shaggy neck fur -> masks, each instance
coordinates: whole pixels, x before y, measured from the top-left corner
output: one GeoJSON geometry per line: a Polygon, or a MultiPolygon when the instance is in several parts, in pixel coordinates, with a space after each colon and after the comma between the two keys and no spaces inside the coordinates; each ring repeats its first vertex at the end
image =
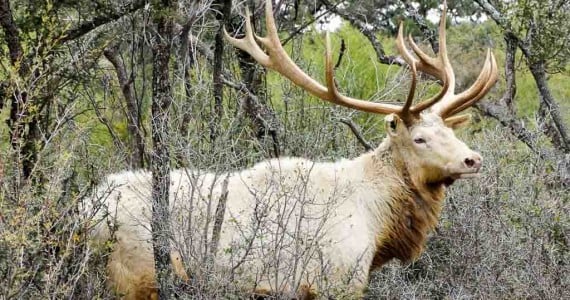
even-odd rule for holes
{"type": "Polygon", "coordinates": [[[437,224],[441,210],[442,202],[445,196],[445,186],[449,184],[445,179],[433,180],[433,170],[424,170],[420,168],[412,169],[402,155],[400,150],[391,145],[387,138],[371,157],[371,167],[377,170],[378,174],[394,174],[393,182],[390,186],[390,198],[384,203],[385,207],[381,211],[385,213],[377,219],[381,220],[376,235],[376,250],[370,267],[370,271],[378,268],[393,258],[406,262],[417,258],[423,250],[429,232],[433,230],[437,224]],[[390,172],[380,171],[390,169],[390,172]]]}

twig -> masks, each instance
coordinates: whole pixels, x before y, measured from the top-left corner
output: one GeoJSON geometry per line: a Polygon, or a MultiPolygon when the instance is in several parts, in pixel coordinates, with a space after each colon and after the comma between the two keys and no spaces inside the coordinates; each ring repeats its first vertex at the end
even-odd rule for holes
{"type": "Polygon", "coordinates": [[[345,40],[343,38],[341,41],[341,46],[339,52],[339,56],[337,62],[334,67],[336,70],[339,67],[342,61],[342,59],[344,55],[346,48],[345,40]]]}
{"type": "Polygon", "coordinates": [[[439,42],[436,36],[437,36],[434,30],[433,30],[428,26],[426,21],[424,17],[420,14],[418,12],[411,4],[404,0],[404,4],[411,17],[414,21],[419,27],[423,34],[428,40],[434,53],[439,53],[439,42]]]}
{"type": "Polygon", "coordinates": [[[362,144],[367,151],[370,151],[374,149],[374,148],[363,136],[361,131],[358,127],[354,122],[353,120],[346,118],[341,118],[339,121],[347,125],[351,130],[356,137],[358,141],[362,144]]]}
{"type": "MultiPolygon", "coordinates": [[[[314,23],[325,15],[330,13],[331,9],[327,9],[326,11],[318,15],[313,19],[308,22],[307,22],[299,27],[288,36],[282,43],[283,47],[284,46],[297,35],[302,32],[306,28],[314,23]]],[[[338,4],[333,5],[336,7],[338,4]]]]}

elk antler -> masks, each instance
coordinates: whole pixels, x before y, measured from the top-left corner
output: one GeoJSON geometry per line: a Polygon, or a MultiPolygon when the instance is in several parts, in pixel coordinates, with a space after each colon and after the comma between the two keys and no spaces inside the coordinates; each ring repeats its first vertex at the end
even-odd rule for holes
{"type": "MultiPolygon", "coordinates": [[[[298,86],[304,89],[314,96],[332,103],[367,112],[382,114],[388,114],[393,113],[399,115],[407,124],[411,124],[418,117],[420,112],[435,104],[438,100],[454,97],[452,102],[440,111],[456,113],[464,109],[483,96],[493,83],[483,85],[484,89],[478,88],[481,81],[489,82],[489,76],[493,74],[492,70],[494,57],[489,67],[485,66],[480,75],[483,79],[477,81],[470,89],[459,95],[453,95],[454,74],[447,56],[445,41],[445,4],[439,31],[441,39],[439,53],[437,58],[432,58],[420,50],[410,37],[409,40],[412,47],[419,59],[413,57],[404,45],[401,24],[397,43],[399,51],[411,68],[412,74],[412,81],[408,98],[403,106],[365,101],[342,95],[338,90],[334,78],[334,72],[333,68],[329,33],[326,34],[326,88],[308,75],[296,65],[284,50],[278,37],[271,0],[266,0],[265,8],[267,33],[267,37],[260,37],[254,34],[250,20],[250,13],[246,9],[246,30],[244,38],[238,39],[231,37],[224,28],[225,37],[232,45],[248,53],[259,63],[265,67],[275,70],[298,86]],[[415,90],[417,73],[416,68],[434,76],[443,81],[443,88],[437,95],[412,107],[415,90]],[[260,48],[259,44],[263,45],[267,53],[260,48]]],[[[496,63],[494,63],[495,70],[496,74],[496,63]]],[[[439,114],[443,117],[447,114],[439,114]]]]}
{"type": "Polygon", "coordinates": [[[393,113],[404,116],[406,114],[401,106],[389,104],[370,102],[349,97],[341,94],[337,88],[334,79],[334,73],[330,48],[330,40],[328,32],[326,36],[326,87],[322,85],[308,75],[297,66],[288,55],[283,48],[279,39],[273,15],[271,0],[266,0],[266,17],[267,37],[259,37],[253,33],[251,24],[249,11],[246,11],[246,30],[244,39],[236,39],[230,36],[224,28],[224,32],[226,39],[234,46],[248,53],[259,63],[265,67],[272,69],[276,71],[313,95],[319,98],[336,104],[363,111],[381,114],[388,114],[393,113]],[[257,42],[265,47],[267,54],[260,48],[257,42]]]}
{"type": "Polygon", "coordinates": [[[455,94],[453,86],[451,90],[443,98],[443,99],[432,108],[433,112],[438,114],[444,119],[452,116],[468,108],[481,99],[492,87],[496,82],[498,78],[498,69],[496,60],[492,52],[488,49],[484,65],[476,81],[472,85],[471,87],[459,94],[455,94]]]}
{"type": "Polygon", "coordinates": [[[455,95],[455,75],[447,54],[445,23],[446,19],[447,5],[445,0],[439,26],[440,48],[436,58],[430,57],[418,47],[409,35],[408,40],[414,52],[418,58],[411,55],[404,45],[402,24],[400,26],[397,41],[397,47],[405,60],[410,64],[416,63],[419,70],[429,74],[439,79],[443,82],[443,88],[439,93],[430,99],[413,106],[410,110],[412,114],[417,113],[433,105],[432,111],[445,119],[458,113],[469,107],[479,100],[487,93],[497,80],[498,76],[497,64],[494,56],[490,50],[488,50],[484,65],[477,79],[470,88],[459,94],[455,95]]]}

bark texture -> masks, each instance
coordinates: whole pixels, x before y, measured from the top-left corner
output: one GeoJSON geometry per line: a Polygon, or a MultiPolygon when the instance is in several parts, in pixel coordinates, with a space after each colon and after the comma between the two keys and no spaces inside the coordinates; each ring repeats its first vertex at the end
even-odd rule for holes
{"type": "Polygon", "coordinates": [[[140,103],[136,98],[134,89],[132,84],[132,80],[129,77],[124,63],[118,52],[118,44],[107,48],[104,52],[105,57],[111,62],[114,67],[121,90],[125,101],[128,137],[129,153],[127,161],[128,165],[133,169],[144,168],[145,164],[144,156],[145,150],[144,145],[144,136],[141,127],[141,114],[140,103]]]}
{"type": "Polygon", "coordinates": [[[154,2],[155,7],[153,19],[157,28],[152,47],[153,61],[153,71],[152,92],[153,98],[151,111],[152,117],[151,125],[153,146],[151,161],[152,181],[152,221],[151,225],[156,275],[159,288],[159,299],[169,299],[173,277],[172,267],[170,263],[170,242],[171,238],[169,202],[170,174],[170,155],[168,146],[169,126],[169,112],[172,101],[172,93],[169,72],[169,65],[172,45],[173,31],[173,15],[178,1],[163,0],[154,2]]]}

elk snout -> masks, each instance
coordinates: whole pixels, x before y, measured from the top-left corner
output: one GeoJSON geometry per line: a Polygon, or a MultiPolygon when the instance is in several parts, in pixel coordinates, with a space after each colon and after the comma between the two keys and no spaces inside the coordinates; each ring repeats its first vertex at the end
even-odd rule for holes
{"type": "Polygon", "coordinates": [[[482,158],[479,154],[475,153],[469,157],[465,158],[463,162],[464,164],[467,168],[478,169],[482,166],[482,158]]]}

